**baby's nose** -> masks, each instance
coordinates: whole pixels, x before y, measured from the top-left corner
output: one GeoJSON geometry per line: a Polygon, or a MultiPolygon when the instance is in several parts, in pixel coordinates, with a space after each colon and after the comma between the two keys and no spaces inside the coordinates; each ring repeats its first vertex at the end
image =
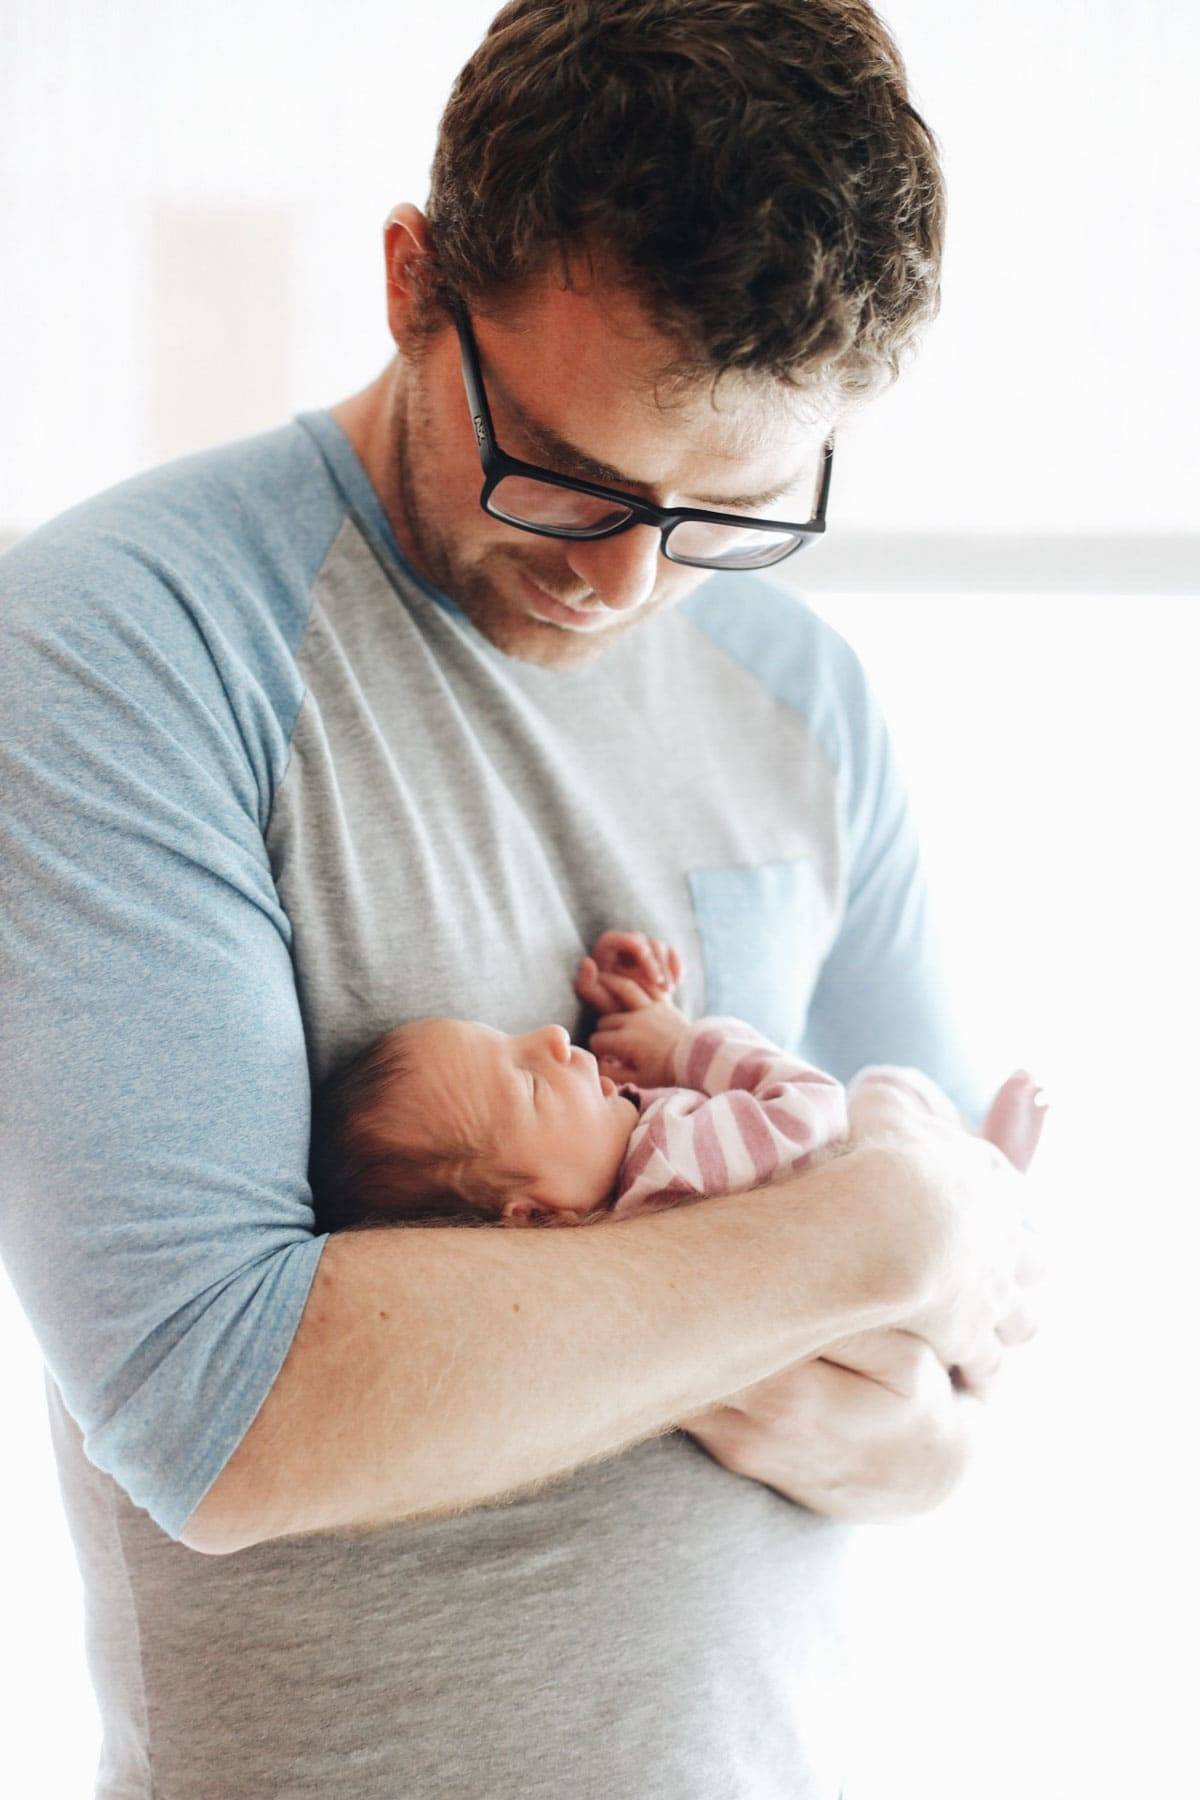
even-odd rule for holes
{"type": "Polygon", "coordinates": [[[563,1063],[570,1062],[571,1045],[569,1032],[560,1025],[554,1024],[544,1028],[541,1035],[546,1046],[555,1059],[563,1063]]]}

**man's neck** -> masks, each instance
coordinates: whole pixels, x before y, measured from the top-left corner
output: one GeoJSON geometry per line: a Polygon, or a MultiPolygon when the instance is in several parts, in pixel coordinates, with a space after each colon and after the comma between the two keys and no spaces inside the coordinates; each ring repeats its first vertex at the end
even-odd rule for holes
{"type": "Polygon", "coordinates": [[[412,567],[420,574],[425,574],[397,483],[392,436],[392,412],[395,395],[396,365],[393,361],[367,388],[328,409],[341,427],[363,466],[388,520],[401,551],[412,567]]]}
{"type": "Polygon", "coordinates": [[[386,507],[387,425],[393,371],[391,365],[375,381],[355,395],[329,408],[331,413],[343,430],[363,465],[381,501],[386,507]]]}

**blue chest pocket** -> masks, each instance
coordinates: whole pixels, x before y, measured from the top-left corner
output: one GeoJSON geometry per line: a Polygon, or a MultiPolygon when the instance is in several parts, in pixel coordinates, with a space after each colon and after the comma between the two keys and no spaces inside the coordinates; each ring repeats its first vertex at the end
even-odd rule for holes
{"type": "Polygon", "coordinates": [[[782,1048],[797,1052],[803,1034],[809,1002],[829,938],[829,910],[813,860],[805,859],[766,864],[692,870],[688,880],[705,972],[705,1014],[741,1017],[782,1048]]]}

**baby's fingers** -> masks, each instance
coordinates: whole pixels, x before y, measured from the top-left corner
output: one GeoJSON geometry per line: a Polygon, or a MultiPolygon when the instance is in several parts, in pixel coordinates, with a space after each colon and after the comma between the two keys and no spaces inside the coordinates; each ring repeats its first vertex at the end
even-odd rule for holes
{"type": "Polygon", "coordinates": [[[629,1045],[624,1041],[621,1032],[599,1026],[589,1039],[588,1047],[596,1058],[599,1071],[617,1081],[634,1080],[637,1073],[636,1064],[631,1058],[629,1045]]]}
{"type": "Polygon", "coordinates": [[[588,1047],[598,1055],[601,1048],[610,1051],[625,1051],[634,1034],[629,1030],[629,1015],[619,1012],[608,1015],[600,1020],[590,1038],[588,1047]]]}
{"type": "Polygon", "coordinates": [[[605,975],[616,974],[633,978],[652,988],[659,989],[667,986],[667,973],[664,960],[660,959],[658,947],[642,932],[609,931],[601,935],[593,949],[600,971],[605,975]]]}
{"type": "Polygon", "coordinates": [[[588,1040],[588,1047],[607,1076],[612,1074],[611,1062],[618,1062],[623,1067],[632,1067],[637,1057],[637,1042],[630,1031],[623,1030],[624,1013],[612,1013],[608,1019],[602,1019],[588,1040]]]}
{"type": "Polygon", "coordinates": [[[651,943],[660,973],[659,984],[668,993],[674,992],[684,977],[684,962],[678,949],[664,940],[654,939],[651,943]]]}
{"type": "Polygon", "coordinates": [[[609,1012],[620,1009],[629,1012],[641,1010],[655,1004],[656,996],[648,992],[638,981],[612,973],[606,973],[601,979],[616,1004],[603,1010],[609,1012]]]}
{"type": "Polygon", "coordinates": [[[574,985],[574,989],[578,997],[602,1016],[623,1011],[624,1003],[611,992],[607,979],[600,976],[595,961],[588,956],[581,960],[574,985]]]}
{"type": "Polygon", "coordinates": [[[656,939],[651,942],[659,973],[659,985],[667,993],[672,992],[682,977],[682,962],[677,950],[663,940],[656,939]]]}

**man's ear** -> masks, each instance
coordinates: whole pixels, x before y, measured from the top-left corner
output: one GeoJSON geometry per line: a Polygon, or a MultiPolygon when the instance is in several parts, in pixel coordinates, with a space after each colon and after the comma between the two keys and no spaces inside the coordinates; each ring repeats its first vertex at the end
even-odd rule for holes
{"type": "Polygon", "coordinates": [[[384,225],[388,323],[393,340],[401,347],[411,334],[411,322],[417,310],[422,260],[430,254],[429,223],[418,208],[410,203],[399,203],[391,209],[384,225]]]}

